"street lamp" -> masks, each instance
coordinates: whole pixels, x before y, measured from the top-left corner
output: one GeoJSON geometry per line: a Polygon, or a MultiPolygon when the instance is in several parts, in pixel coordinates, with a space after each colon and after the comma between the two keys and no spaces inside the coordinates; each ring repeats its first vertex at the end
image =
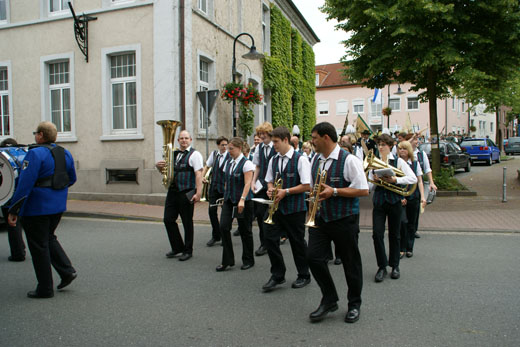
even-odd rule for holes
{"type": "MultiPolygon", "coordinates": [[[[232,82],[235,83],[236,69],[236,43],[239,37],[245,35],[250,37],[252,44],[249,52],[241,56],[244,58],[251,60],[258,60],[264,58],[264,55],[256,50],[254,39],[249,33],[244,32],[239,34],[234,38],[233,47],[232,70],[232,82]]],[[[233,137],[237,136],[237,123],[238,113],[236,109],[236,99],[233,99],[232,106],[233,133],[233,137]]]]}

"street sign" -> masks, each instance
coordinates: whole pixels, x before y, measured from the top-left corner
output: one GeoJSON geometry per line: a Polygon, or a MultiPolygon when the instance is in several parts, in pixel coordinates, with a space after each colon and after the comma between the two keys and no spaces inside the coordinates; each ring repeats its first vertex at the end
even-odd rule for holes
{"type": "Polygon", "coordinates": [[[207,112],[208,115],[211,114],[213,108],[215,104],[215,102],[219,94],[219,90],[207,90],[205,91],[201,91],[197,92],[197,95],[205,112],[207,112]]]}

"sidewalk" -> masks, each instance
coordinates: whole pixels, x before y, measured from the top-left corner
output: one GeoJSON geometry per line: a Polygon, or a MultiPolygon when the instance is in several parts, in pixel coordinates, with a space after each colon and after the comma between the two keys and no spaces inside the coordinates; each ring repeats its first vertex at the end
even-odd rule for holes
{"type": "MultiPolygon", "coordinates": [[[[520,168],[520,157],[488,167],[478,167],[480,172],[458,177],[460,182],[477,193],[477,197],[436,197],[434,202],[426,207],[425,213],[420,216],[419,231],[474,231],[491,232],[495,231],[520,233],[520,183],[517,172],[520,168]],[[503,172],[503,166],[507,166],[507,202],[502,202],[503,172]]],[[[77,216],[162,221],[163,215],[163,206],[101,201],[68,200],[67,216],[77,216]]],[[[372,201],[368,198],[361,198],[360,224],[361,228],[372,228],[372,201]]],[[[195,204],[194,222],[201,224],[210,224],[207,212],[208,207],[207,203],[199,203],[195,204]]]]}

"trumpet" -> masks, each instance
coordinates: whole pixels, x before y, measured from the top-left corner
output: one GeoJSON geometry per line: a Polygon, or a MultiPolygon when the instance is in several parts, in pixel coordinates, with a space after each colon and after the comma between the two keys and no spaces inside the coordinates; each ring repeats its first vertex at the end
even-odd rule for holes
{"type": "Polygon", "coordinates": [[[278,202],[275,202],[277,193],[279,189],[281,189],[283,184],[283,180],[280,178],[274,182],[274,190],[272,191],[271,202],[268,216],[266,220],[264,220],[264,223],[268,224],[273,225],[274,223],[272,219],[274,214],[278,208],[278,202]]]}
{"type": "Polygon", "coordinates": [[[322,184],[326,183],[327,171],[325,170],[318,170],[314,184],[313,189],[308,200],[310,202],[309,211],[309,216],[308,221],[304,224],[309,227],[316,228],[315,219],[316,215],[319,210],[321,205],[319,199],[319,195],[322,191],[322,184]]]}
{"type": "Polygon", "coordinates": [[[406,197],[411,195],[415,190],[417,184],[409,185],[406,187],[401,187],[395,184],[389,183],[383,180],[373,180],[368,178],[369,171],[376,169],[386,169],[390,168],[394,171],[397,177],[404,177],[405,175],[403,171],[397,168],[391,166],[379,159],[374,156],[373,150],[370,150],[367,155],[364,161],[364,169],[367,177],[367,181],[374,184],[382,187],[393,192],[406,197]]]}
{"type": "Polygon", "coordinates": [[[215,201],[215,204],[210,204],[209,207],[218,207],[216,208],[223,206],[224,200],[224,198],[220,198],[215,201]]]}
{"type": "Polygon", "coordinates": [[[213,167],[209,167],[207,171],[204,177],[204,178],[206,182],[204,183],[203,184],[201,197],[200,201],[209,201],[209,190],[211,182],[212,172],[213,167]]]}
{"type": "Polygon", "coordinates": [[[174,168],[175,164],[174,159],[174,143],[176,131],[178,127],[182,125],[182,122],[170,120],[161,120],[156,123],[162,127],[163,139],[163,158],[166,163],[165,167],[161,169],[162,178],[162,182],[163,186],[167,189],[170,187],[174,180],[174,168]]]}

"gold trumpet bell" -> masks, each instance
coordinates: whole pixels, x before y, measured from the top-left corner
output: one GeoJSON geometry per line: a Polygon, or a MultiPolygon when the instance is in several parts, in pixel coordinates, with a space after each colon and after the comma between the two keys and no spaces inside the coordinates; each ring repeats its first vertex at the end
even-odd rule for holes
{"type": "Polygon", "coordinates": [[[386,163],[378,158],[374,156],[373,150],[370,150],[366,157],[364,161],[364,168],[367,179],[367,181],[371,183],[384,188],[405,197],[410,195],[414,192],[416,188],[416,184],[410,185],[403,187],[381,180],[373,180],[368,178],[369,172],[372,170],[385,169],[389,168],[393,170],[397,177],[402,177],[406,176],[403,171],[386,163]]]}

